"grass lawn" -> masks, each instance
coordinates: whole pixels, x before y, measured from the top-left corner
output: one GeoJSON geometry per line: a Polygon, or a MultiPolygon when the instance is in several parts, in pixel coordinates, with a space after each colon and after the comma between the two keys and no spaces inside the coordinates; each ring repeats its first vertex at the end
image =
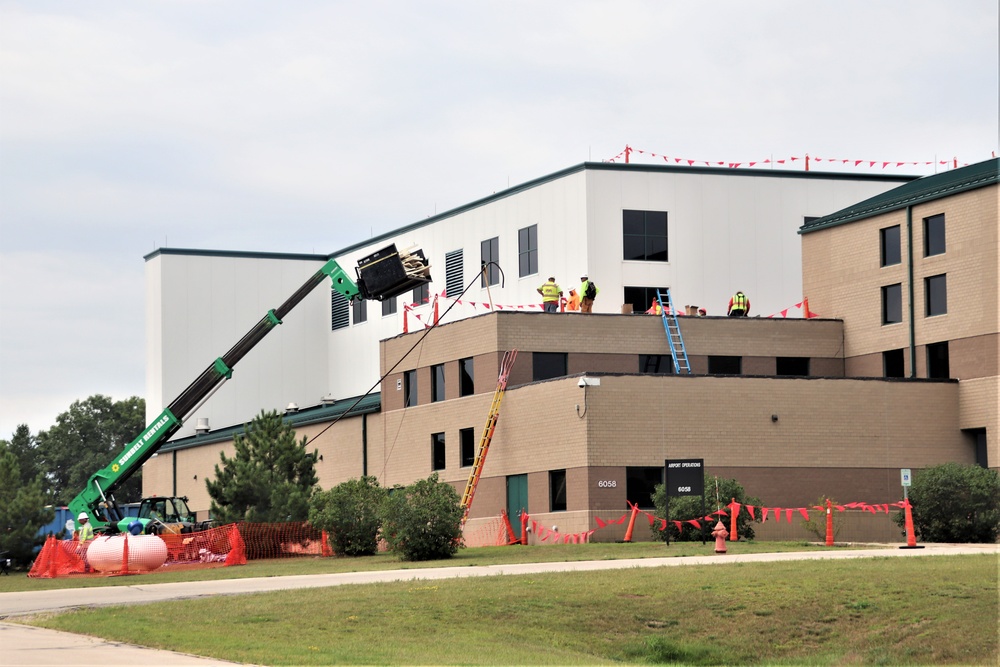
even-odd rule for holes
{"type": "MultiPolygon", "coordinates": [[[[33,624],[161,648],[262,665],[367,664],[591,664],[616,663],[870,665],[931,664],[996,665],[998,660],[998,568],[996,554],[983,555],[784,562],[582,572],[345,586],[84,610],[26,620],[33,624]]],[[[560,551],[547,548],[502,548],[504,553],[560,551]]],[[[632,548],[640,545],[599,545],[632,548]]]]}
{"type": "MultiPolygon", "coordinates": [[[[437,567],[455,567],[538,562],[554,562],[697,556],[714,554],[714,539],[704,545],[700,542],[671,543],[669,547],[660,542],[569,544],[553,546],[515,546],[462,548],[453,559],[435,561],[408,563],[391,554],[383,553],[371,557],[338,558],[302,557],[251,561],[245,566],[198,569],[172,569],[168,566],[144,575],[124,577],[88,576],[72,576],[54,579],[28,579],[25,572],[16,572],[8,577],[0,577],[0,592],[125,585],[263,577],[437,567]]],[[[729,553],[767,553],[835,549],[840,547],[818,546],[804,542],[736,542],[729,545],[729,553]]]]}

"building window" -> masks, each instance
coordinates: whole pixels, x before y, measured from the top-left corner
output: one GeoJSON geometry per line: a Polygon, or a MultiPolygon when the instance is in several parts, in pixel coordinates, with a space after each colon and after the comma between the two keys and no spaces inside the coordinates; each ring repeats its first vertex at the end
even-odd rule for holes
{"type": "Polygon", "coordinates": [[[944,214],[940,214],[924,219],[923,223],[924,239],[924,256],[926,257],[945,253],[945,218],[944,214]]]}
{"type": "Polygon", "coordinates": [[[412,290],[412,300],[414,305],[419,306],[429,301],[429,283],[421,283],[412,290]]]}
{"type": "Polygon", "coordinates": [[[350,325],[350,320],[351,306],[350,301],[339,292],[335,290],[331,290],[331,330],[336,330],[346,328],[350,325]]]}
{"type": "Polygon", "coordinates": [[[464,287],[464,251],[462,249],[445,253],[446,289],[446,295],[453,298],[457,298],[462,294],[464,287]]]}
{"type": "Polygon", "coordinates": [[[459,430],[460,438],[460,456],[461,460],[460,465],[464,467],[474,466],[476,453],[475,450],[475,432],[473,428],[465,428],[459,430]]]}
{"type": "Polygon", "coordinates": [[[708,358],[708,373],[722,375],[737,375],[741,374],[741,366],[742,358],[739,356],[732,356],[710,355],[708,358]]]}
{"type": "Polygon", "coordinates": [[[445,433],[435,433],[431,435],[432,453],[432,472],[446,469],[445,433]]]}
{"type": "Polygon", "coordinates": [[[498,236],[481,242],[481,266],[486,268],[481,277],[481,287],[484,287],[499,284],[500,279],[499,260],[499,241],[498,236]]]}
{"type": "Polygon", "coordinates": [[[664,484],[662,467],[626,467],[626,491],[627,501],[633,504],[638,505],[640,509],[654,509],[653,495],[656,485],[664,484]]]}
{"type": "Polygon", "coordinates": [[[418,405],[417,382],[417,370],[404,371],[404,407],[410,407],[418,405]]]}
{"type": "Polygon", "coordinates": [[[882,352],[883,360],[883,375],[887,378],[905,378],[904,349],[895,349],[882,352]]]}
{"type": "Polygon", "coordinates": [[[537,381],[564,376],[567,374],[567,353],[551,353],[533,352],[532,357],[533,375],[532,377],[533,381],[537,381]]]}
{"type": "Polygon", "coordinates": [[[445,400],[445,377],[443,364],[440,364],[431,366],[431,402],[439,402],[445,400]]]}
{"type": "Polygon", "coordinates": [[[643,313],[650,309],[656,298],[658,289],[664,296],[668,288],[664,287],[657,288],[651,287],[624,286],[624,303],[632,306],[633,313],[643,313]]]}
{"type": "Polygon", "coordinates": [[[639,373],[648,374],[673,374],[673,358],[669,355],[638,355],[639,365],[639,373]]]}
{"type": "Polygon", "coordinates": [[[474,365],[473,358],[463,358],[459,360],[459,368],[460,396],[467,396],[475,394],[474,377],[474,365]]]}
{"type": "Polygon", "coordinates": [[[930,344],[926,345],[927,365],[927,378],[948,379],[950,376],[948,341],[930,344]]]}
{"type": "Polygon", "coordinates": [[[355,325],[366,322],[367,318],[367,301],[364,299],[357,299],[352,304],[353,321],[355,325]]]}
{"type": "Polygon", "coordinates": [[[776,376],[809,376],[809,370],[810,358],[806,357],[776,357],[776,376]]]}
{"type": "Polygon", "coordinates": [[[900,226],[897,225],[880,230],[881,262],[882,267],[899,264],[901,261],[901,247],[900,226]]]}
{"type": "Polygon", "coordinates": [[[901,283],[885,286],[881,287],[882,304],[882,324],[885,325],[898,323],[902,322],[902,298],[901,283]]]}
{"type": "Polygon", "coordinates": [[[947,314],[947,303],[946,274],[942,274],[925,278],[924,282],[926,306],[926,316],[929,317],[939,315],[947,314]]]}
{"type": "Polygon", "coordinates": [[[667,228],[667,213],[658,211],[623,210],[623,260],[651,261],[664,262],[668,261],[667,228]]]}
{"type": "Polygon", "coordinates": [[[519,278],[538,273],[538,255],[537,232],[537,224],[518,230],[519,254],[519,278]]]}
{"type": "Polygon", "coordinates": [[[396,297],[391,297],[393,298],[386,299],[381,302],[382,312],[383,317],[397,313],[397,301],[396,297]]]}
{"type": "Polygon", "coordinates": [[[550,508],[550,512],[562,511],[566,511],[567,507],[566,488],[566,469],[561,470],[554,470],[549,472],[550,508]]]}

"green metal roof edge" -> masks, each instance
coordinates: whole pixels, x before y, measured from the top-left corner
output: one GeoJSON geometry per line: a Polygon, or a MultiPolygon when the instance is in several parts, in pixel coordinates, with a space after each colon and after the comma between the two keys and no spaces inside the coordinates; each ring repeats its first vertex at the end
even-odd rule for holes
{"type": "Polygon", "coordinates": [[[260,259],[317,261],[326,262],[329,258],[326,254],[319,254],[276,253],[272,252],[212,250],[178,248],[158,248],[143,257],[146,262],[160,255],[208,256],[213,257],[226,257],[260,259]]]}
{"type": "MultiPolygon", "coordinates": [[[[362,396],[338,400],[331,404],[327,404],[301,409],[297,412],[284,414],[284,421],[294,427],[299,427],[326,422],[345,415],[354,416],[381,412],[381,394],[376,392],[362,396]],[[352,408],[357,401],[357,406],[352,408]]],[[[158,454],[197,447],[232,440],[235,435],[245,434],[247,424],[240,424],[210,431],[209,433],[198,434],[170,441],[158,450],[158,454]]]]}
{"type": "Polygon", "coordinates": [[[939,174],[924,177],[875,196],[844,209],[812,221],[799,228],[798,233],[803,234],[860,220],[912,206],[995,184],[1000,183],[1000,157],[985,161],[939,174]]]}
{"type": "Polygon", "coordinates": [[[920,178],[914,175],[856,174],[837,172],[779,170],[768,169],[684,166],[680,165],[629,164],[602,162],[584,162],[526,182],[458,207],[348,246],[330,254],[330,259],[389,240],[396,236],[437,222],[564,177],[587,170],[600,171],[627,171],[717,175],[745,177],[767,177],[800,178],[819,180],[851,180],[899,182],[920,178]]]}

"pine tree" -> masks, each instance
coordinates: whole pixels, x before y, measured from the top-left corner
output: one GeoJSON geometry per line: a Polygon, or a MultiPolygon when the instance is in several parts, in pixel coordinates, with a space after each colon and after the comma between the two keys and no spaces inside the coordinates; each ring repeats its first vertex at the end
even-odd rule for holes
{"type": "Polygon", "coordinates": [[[207,490],[211,498],[212,517],[220,524],[242,521],[263,522],[305,521],[308,517],[310,502],[318,481],[315,471],[317,452],[306,452],[307,437],[297,443],[294,431],[276,411],[262,411],[246,428],[245,434],[234,436],[235,455],[231,458],[220,452],[221,463],[215,466],[215,479],[206,481],[207,490]]]}

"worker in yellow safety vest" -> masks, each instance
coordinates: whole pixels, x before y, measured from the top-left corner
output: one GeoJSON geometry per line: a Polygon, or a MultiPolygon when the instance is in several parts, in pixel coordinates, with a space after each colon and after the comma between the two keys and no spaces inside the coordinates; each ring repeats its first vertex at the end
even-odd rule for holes
{"type": "Polygon", "coordinates": [[[750,307],[750,301],[744,294],[742,291],[737,291],[735,295],[729,301],[727,313],[729,317],[745,317],[749,315],[750,307]]]}
{"type": "Polygon", "coordinates": [[[555,277],[549,277],[547,282],[537,289],[538,293],[542,295],[544,312],[549,312],[554,313],[558,312],[559,301],[563,294],[562,290],[555,282],[555,277]]]}

